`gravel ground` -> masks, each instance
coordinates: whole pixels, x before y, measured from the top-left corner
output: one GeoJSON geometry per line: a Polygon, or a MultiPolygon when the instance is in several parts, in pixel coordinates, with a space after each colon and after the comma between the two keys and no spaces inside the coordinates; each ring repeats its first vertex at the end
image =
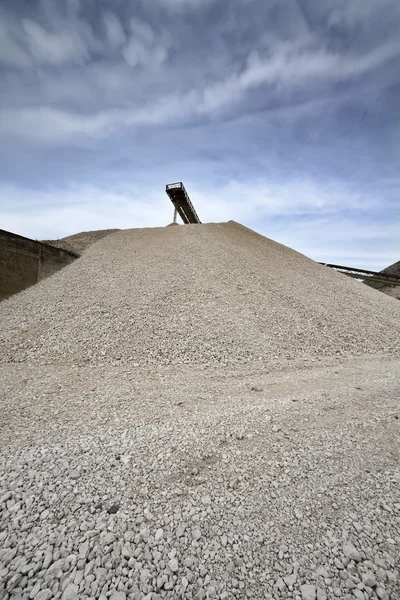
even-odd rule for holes
{"type": "Polygon", "coordinates": [[[275,365],[271,373],[240,366],[234,370],[165,367],[149,371],[123,366],[46,367],[2,364],[0,493],[0,595],[1,599],[125,599],[192,598],[241,599],[399,599],[400,504],[399,499],[399,420],[400,364],[387,358],[366,357],[331,359],[292,368],[275,365]]]}
{"type": "Polygon", "coordinates": [[[35,362],[41,364],[105,364],[121,362],[142,366],[190,364],[249,364],[255,360],[265,364],[274,359],[292,359],[302,356],[320,357],[339,354],[392,353],[400,351],[400,306],[396,300],[318,264],[293,250],[269,240],[234,222],[122,231],[109,235],[90,247],[82,257],[52,277],[0,304],[0,340],[3,350],[0,360],[4,362],[35,362]]]}
{"type": "Polygon", "coordinates": [[[45,281],[0,304],[0,541],[0,600],[113,600],[204,599],[393,600],[400,598],[399,406],[400,382],[398,302],[233,223],[124,231],[112,234],[90,247],[83,257],[45,281]]]}

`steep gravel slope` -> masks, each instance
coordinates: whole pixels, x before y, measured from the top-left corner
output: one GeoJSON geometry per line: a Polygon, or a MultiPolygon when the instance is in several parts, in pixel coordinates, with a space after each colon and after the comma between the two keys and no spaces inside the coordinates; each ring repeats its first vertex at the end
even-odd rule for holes
{"type": "Polygon", "coordinates": [[[44,243],[80,254],[84,253],[90,246],[107,236],[118,231],[118,229],[110,229],[106,230],[98,230],[81,232],[55,240],[46,240],[44,243]]]}
{"type": "Polygon", "coordinates": [[[84,256],[55,276],[4,302],[0,305],[2,361],[72,364],[130,361],[133,365],[239,363],[258,361],[265,364],[274,359],[342,354],[398,352],[400,345],[400,307],[396,301],[327,268],[234,222],[229,223],[121,231],[108,236],[89,248],[84,256]]]}

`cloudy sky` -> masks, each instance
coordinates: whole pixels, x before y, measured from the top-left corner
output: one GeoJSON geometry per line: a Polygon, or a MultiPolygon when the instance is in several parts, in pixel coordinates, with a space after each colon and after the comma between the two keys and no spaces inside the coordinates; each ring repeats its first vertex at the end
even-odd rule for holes
{"type": "Polygon", "coordinates": [[[394,0],[105,0],[0,0],[0,227],[32,238],[55,238],[89,229],[163,226],[172,221],[172,206],[164,192],[166,183],[183,180],[202,222],[234,219],[317,260],[377,269],[400,259],[400,35],[400,2],[394,0]]]}

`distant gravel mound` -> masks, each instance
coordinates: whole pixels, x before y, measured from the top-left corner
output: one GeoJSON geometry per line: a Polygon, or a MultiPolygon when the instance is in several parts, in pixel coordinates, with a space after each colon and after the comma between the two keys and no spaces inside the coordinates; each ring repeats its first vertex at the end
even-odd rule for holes
{"type": "MultiPolygon", "coordinates": [[[[372,281],[366,280],[364,283],[369,286],[397,299],[400,300],[400,286],[387,285],[382,281],[372,281]]],[[[400,260],[381,271],[381,273],[398,277],[400,277],[400,260]]]]}
{"type": "Polygon", "coordinates": [[[380,291],[398,300],[400,300],[400,286],[390,286],[382,288],[381,287],[380,291]]]}
{"type": "Polygon", "coordinates": [[[68,251],[72,251],[76,253],[81,254],[87,250],[92,245],[101,239],[120,230],[118,229],[108,229],[106,230],[99,230],[84,232],[82,232],[59,239],[55,240],[46,240],[43,242],[68,251]]]}
{"type": "Polygon", "coordinates": [[[395,353],[400,349],[400,307],[396,301],[315,262],[234,222],[131,230],[124,230],[108,236],[88,249],[80,259],[49,279],[2,303],[0,307],[2,362],[74,363],[129,362],[133,365],[244,363],[285,358],[330,356],[340,354],[395,353]]]}

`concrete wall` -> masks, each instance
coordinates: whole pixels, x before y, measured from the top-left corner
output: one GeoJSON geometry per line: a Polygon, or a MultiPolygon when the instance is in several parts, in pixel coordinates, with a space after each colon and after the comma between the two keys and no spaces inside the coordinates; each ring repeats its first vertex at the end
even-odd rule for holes
{"type": "Polygon", "coordinates": [[[58,271],[78,258],[77,254],[17,235],[0,229],[0,301],[36,283],[58,271]]]}

